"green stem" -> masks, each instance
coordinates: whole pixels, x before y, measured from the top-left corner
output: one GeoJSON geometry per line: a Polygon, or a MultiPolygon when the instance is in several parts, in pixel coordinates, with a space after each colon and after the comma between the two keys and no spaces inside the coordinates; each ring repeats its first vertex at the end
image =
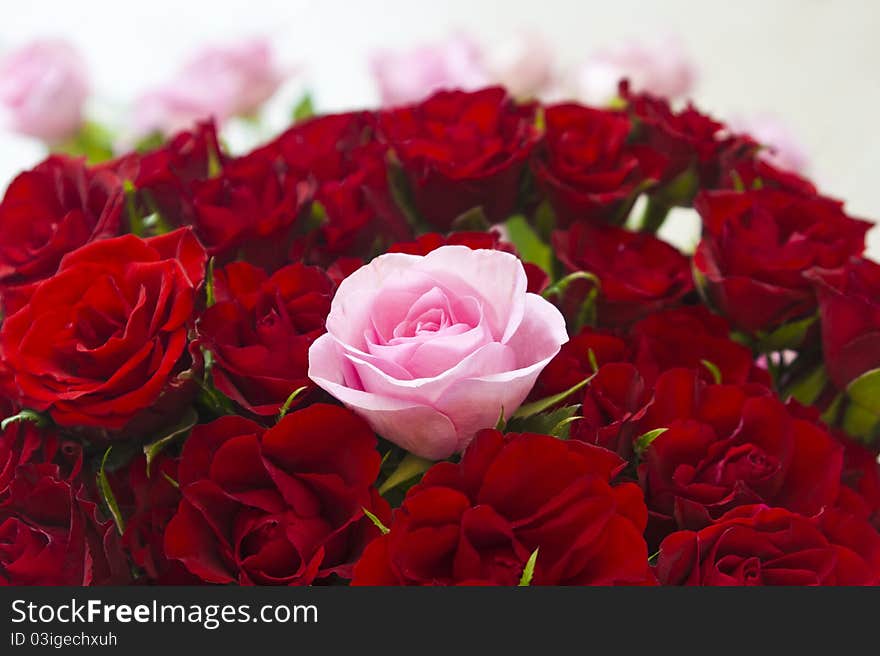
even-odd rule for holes
{"type": "Polygon", "coordinates": [[[655,198],[648,197],[648,201],[642,216],[640,230],[644,232],[656,233],[663,224],[671,208],[671,207],[655,198]]]}

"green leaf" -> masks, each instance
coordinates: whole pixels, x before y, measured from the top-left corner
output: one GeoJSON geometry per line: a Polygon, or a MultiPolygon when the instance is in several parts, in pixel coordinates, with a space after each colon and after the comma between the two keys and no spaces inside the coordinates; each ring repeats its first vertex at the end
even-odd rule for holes
{"type": "Polygon", "coordinates": [[[33,410],[28,409],[24,409],[15,415],[5,418],[0,423],[0,431],[5,431],[8,426],[13,423],[26,421],[34,423],[39,429],[48,426],[51,422],[50,418],[33,410]]]}
{"type": "Polygon", "coordinates": [[[734,169],[730,169],[729,173],[732,183],[733,189],[738,192],[745,192],[745,185],[739,172],[734,169]]]}
{"type": "MultiPolygon", "coordinates": [[[[698,293],[703,304],[712,310],[717,310],[716,306],[713,300],[707,278],[696,266],[696,258],[691,258],[691,269],[694,285],[698,293]]],[[[738,333],[734,332],[730,337],[735,341],[741,341],[738,338],[738,333]]]]}
{"type": "Polygon", "coordinates": [[[843,414],[842,426],[847,433],[869,444],[873,443],[880,434],[880,369],[874,369],[864,373],[849,384],[845,392],[849,402],[843,414]]]}
{"type": "Polygon", "coordinates": [[[820,418],[827,426],[833,426],[836,424],[840,409],[843,403],[844,397],[843,393],[838,393],[829,404],[827,408],[823,412],[820,418]]]}
{"type": "Polygon", "coordinates": [[[722,384],[722,374],[719,368],[712,362],[706,359],[701,359],[700,361],[703,366],[712,374],[715,384],[722,384]]]}
{"type": "Polygon", "coordinates": [[[563,392],[544,398],[522,406],[513,414],[512,418],[523,418],[532,416],[547,410],[563,401],[568,397],[588,385],[595,376],[595,373],[588,377],[563,392]]]}
{"type": "Polygon", "coordinates": [[[574,422],[585,418],[579,415],[573,415],[562,420],[550,431],[550,435],[565,440],[569,439],[570,433],[570,425],[574,422]]]}
{"type": "Polygon", "coordinates": [[[518,587],[523,587],[530,586],[534,573],[537,558],[539,551],[539,546],[531,554],[524,567],[518,587]]]}
{"type": "Polygon", "coordinates": [[[315,116],[315,111],[312,97],[310,93],[306,92],[297,103],[293,110],[291,115],[294,123],[299,123],[315,116]]]}
{"type": "Polygon", "coordinates": [[[130,232],[136,236],[144,236],[145,230],[143,223],[142,218],[137,206],[137,190],[134,184],[131,180],[125,180],[123,184],[125,199],[125,204],[128,216],[130,232]]]}
{"type": "Polygon", "coordinates": [[[209,258],[207,265],[206,278],[206,307],[212,307],[215,303],[214,272],[215,260],[213,256],[209,258]]]}
{"type": "Polygon", "coordinates": [[[451,222],[451,231],[472,231],[483,232],[489,230],[491,226],[482,206],[476,206],[458,216],[451,222]]]}
{"type": "Polygon", "coordinates": [[[873,369],[864,373],[847,385],[846,393],[849,398],[854,402],[868,410],[876,415],[880,416],[880,369],[873,369]]]}
{"type": "Polygon", "coordinates": [[[277,421],[282,420],[289,410],[294,400],[303,392],[309,388],[306,386],[302,386],[290,394],[281,407],[279,411],[277,421]]]}
{"type": "Polygon", "coordinates": [[[801,347],[810,328],[818,319],[818,314],[787,323],[768,333],[759,333],[755,350],[761,353],[766,353],[790,349],[794,350],[801,347]]]}
{"type": "Polygon", "coordinates": [[[193,408],[189,408],[179,422],[169,429],[169,432],[165,435],[148,444],[144,445],[143,450],[146,460],[146,468],[147,476],[150,477],[151,465],[154,460],[165,448],[169,444],[176,438],[186,433],[191,430],[198,420],[198,414],[193,408]]]}
{"type": "Polygon", "coordinates": [[[506,424],[505,413],[503,404],[500,411],[499,417],[496,423],[495,429],[499,431],[503,431],[506,424]]]}
{"type": "Polygon", "coordinates": [[[407,453],[395,469],[379,488],[379,493],[383,495],[397,486],[410,480],[426,471],[434,464],[433,461],[407,453]]]}
{"type": "Polygon", "coordinates": [[[512,417],[508,422],[504,432],[513,433],[534,433],[550,435],[554,435],[553,431],[558,428],[565,428],[565,422],[573,417],[580,407],[580,403],[550,411],[538,413],[527,417],[512,417]]]}
{"type": "Polygon", "coordinates": [[[57,152],[77,157],[84,156],[88,165],[95,165],[113,158],[113,143],[114,135],[109,129],[97,123],[87,120],[80,128],[76,135],[67,141],[53,148],[53,152],[57,152]]]}
{"type": "Polygon", "coordinates": [[[106,475],[105,468],[108,457],[113,447],[108,447],[102,459],[97,478],[98,489],[114,520],[118,531],[120,535],[124,533],[125,527],[124,520],[113,492],[106,475]]]}
{"type": "Polygon", "coordinates": [[[534,216],[534,228],[539,238],[545,243],[549,243],[557,223],[555,213],[549,202],[545,200],[536,208],[534,216]]]}
{"type": "Polygon", "coordinates": [[[794,398],[801,403],[805,405],[812,405],[820,396],[828,381],[824,365],[820,365],[805,376],[791,383],[786,390],[787,395],[794,398]]]}
{"type": "Polygon", "coordinates": [[[552,268],[553,256],[551,248],[538,236],[522,215],[516,215],[509,218],[505,223],[510,240],[516,248],[522,260],[536,265],[552,276],[552,268]]]}
{"type": "Polygon", "coordinates": [[[393,153],[389,153],[387,160],[387,173],[389,189],[397,207],[401,210],[411,228],[418,234],[431,232],[431,228],[416,209],[408,179],[406,173],[393,153]]]}
{"type": "Polygon", "coordinates": [[[390,533],[390,529],[384,525],[380,519],[366,508],[362,507],[363,512],[379,530],[383,535],[390,533]]]}
{"type": "Polygon", "coordinates": [[[207,149],[208,160],[207,173],[208,180],[218,177],[222,170],[220,155],[215,148],[209,145],[207,149]]]}
{"type": "Polygon", "coordinates": [[[634,442],[634,451],[640,458],[649,447],[654,440],[669,429],[664,427],[652,430],[645,433],[636,438],[634,442]]]}
{"type": "Polygon", "coordinates": [[[134,150],[139,153],[144,153],[159,148],[165,144],[166,140],[164,135],[159,131],[155,131],[141,139],[134,145],[134,150]]]}
{"type": "Polygon", "coordinates": [[[841,426],[846,433],[852,437],[857,439],[868,445],[872,444],[877,438],[880,431],[880,417],[864,407],[856,403],[851,402],[847,406],[843,413],[843,417],[841,422],[841,426]]]}

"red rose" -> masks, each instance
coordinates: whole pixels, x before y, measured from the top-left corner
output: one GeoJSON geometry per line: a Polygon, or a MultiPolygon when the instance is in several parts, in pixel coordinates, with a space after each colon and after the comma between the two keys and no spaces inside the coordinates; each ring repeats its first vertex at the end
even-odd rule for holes
{"type": "Polygon", "coordinates": [[[71,585],[76,586],[126,583],[130,577],[127,563],[120,547],[118,532],[112,521],[100,521],[94,502],[86,498],[81,484],[62,476],[57,464],[20,464],[10,485],[7,498],[0,503],[0,585],[71,585]]]}
{"type": "MultiPolygon", "coordinates": [[[[572,226],[570,230],[553,232],[553,244],[557,255],[569,271],[585,271],[597,277],[600,285],[597,307],[597,318],[599,325],[607,327],[624,327],[642,317],[678,303],[693,287],[688,258],[666,243],[647,233],[637,233],[610,226],[597,226],[582,222],[572,226]]],[[[593,283],[586,280],[575,280],[568,287],[562,306],[569,321],[576,315],[593,283]]]]}
{"type": "MultiPolygon", "coordinates": [[[[212,374],[215,387],[246,409],[258,415],[269,416],[276,414],[289,396],[300,387],[314,388],[308,377],[308,351],[311,344],[324,330],[334,285],[320,269],[299,264],[290,265],[279,270],[270,277],[265,271],[244,262],[231,263],[215,273],[214,283],[216,303],[203,313],[197,324],[198,338],[193,346],[207,348],[214,356],[212,374]]],[[[294,402],[298,405],[305,397],[301,393],[294,402]]]]}
{"type": "Polygon", "coordinates": [[[813,514],[834,503],[837,496],[842,465],[842,449],[825,429],[811,421],[794,416],[779,399],[760,385],[711,385],[702,380],[694,370],[676,369],[663,373],[657,381],[653,400],[642,425],[643,430],[666,428],[644,451],[638,473],[653,520],[653,532],[662,534],[673,525],[697,530],[736,506],[757,503],[765,503],[805,514],[813,514]]]}
{"type": "Polygon", "coordinates": [[[623,339],[609,333],[594,330],[586,327],[562,346],[559,353],[552,359],[541,373],[530,395],[531,400],[535,400],[560,393],[572,387],[594,373],[593,364],[590,357],[591,350],[598,368],[608,363],[627,362],[629,358],[629,347],[623,339]]]}
{"type": "Polygon", "coordinates": [[[694,258],[695,268],[705,280],[706,291],[712,303],[738,328],[750,331],[769,330],[787,321],[808,315],[816,309],[816,297],[804,272],[815,266],[833,268],[843,265],[851,255],[858,255],[864,248],[864,236],[872,224],[846,216],[838,203],[822,198],[808,198],[795,194],[773,190],[756,190],[745,192],[718,191],[701,193],[693,203],[703,219],[703,236],[694,258]]]}
{"type": "Polygon", "coordinates": [[[869,370],[880,368],[880,265],[870,260],[853,258],[837,270],[813,270],[806,275],[814,286],[818,297],[821,325],[824,360],[829,377],[839,389],[845,389],[850,382],[869,370]]]}
{"type": "Polygon", "coordinates": [[[140,570],[140,581],[163,585],[190,585],[200,583],[200,579],[194,576],[178,561],[166,558],[164,548],[164,535],[167,525],[176,511],[182,495],[176,486],[178,461],[162,454],[152,462],[148,473],[145,458],[141,455],[131,460],[125,468],[108,474],[115,498],[125,519],[125,528],[122,538],[122,546],[129,555],[133,564],[140,570]]]}
{"type": "Polygon", "coordinates": [[[133,178],[133,183],[138,192],[137,197],[139,208],[144,216],[158,212],[165,223],[174,227],[193,224],[192,192],[191,187],[192,183],[215,176],[226,159],[220,147],[214,122],[202,122],[191,131],[181,132],[170,139],[165,145],[142,155],[129,156],[103,166],[109,166],[117,170],[121,176],[133,178]]]}
{"type": "Polygon", "coordinates": [[[633,456],[633,441],[639,434],[639,426],[651,396],[651,389],[635,366],[623,361],[602,365],[590,383],[584,390],[581,407],[578,412],[583,418],[571,423],[570,438],[598,445],[613,451],[625,459],[631,460],[633,456]]]}
{"type": "Polygon", "coordinates": [[[416,255],[426,255],[430,252],[442,246],[449,245],[465,245],[474,250],[481,249],[498,249],[513,252],[513,247],[506,244],[502,245],[499,234],[495,232],[454,232],[446,236],[439,233],[429,233],[421,235],[411,242],[399,242],[389,247],[388,252],[398,252],[416,255]]]}
{"type": "Polygon", "coordinates": [[[395,511],[389,533],[372,542],[355,567],[353,585],[441,585],[486,583],[500,585],[517,585],[530,554],[539,549],[532,585],[603,585],[648,583],[647,550],[642,534],[647,516],[640,491],[635,484],[611,485],[611,480],[626,464],[611,452],[590,445],[533,434],[503,434],[494,430],[481,431],[465,452],[460,463],[439,462],[426,473],[421,482],[409,490],[401,508],[395,511]]]}
{"type": "Polygon", "coordinates": [[[880,464],[877,453],[838,432],[836,435],[844,447],[844,457],[840,491],[836,506],[848,514],[856,514],[869,522],[880,531],[880,464]]]}
{"type": "Polygon", "coordinates": [[[458,216],[479,206],[491,224],[501,222],[514,213],[524,167],[538,135],[534,125],[535,109],[533,105],[516,105],[502,88],[496,87],[473,92],[440,91],[419,104],[386,111],[380,114],[380,137],[390,144],[399,159],[410,185],[416,208],[428,223],[439,229],[448,230],[458,216]]]}
{"type": "MultiPolygon", "coordinates": [[[[74,479],[80,472],[82,465],[82,445],[71,440],[61,440],[54,429],[41,429],[31,422],[12,422],[4,431],[0,432],[0,502],[8,497],[9,491],[19,467],[28,464],[41,464],[50,463],[59,466],[59,475],[66,480],[74,479]]],[[[5,418],[14,414],[6,403],[0,403],[0,410],[5,418]]]]}
{"type": "Polygon", "coordinates": [[[815,519],[801,516],[784,509],[751,504],[732,510],[713,524],[698,531],[682,531],[671,534],[662,542],[655,572],[661,584],[716,586],[762,585],[875,585],[880,579],[880,535],[864,521],[828,509],[815,519]]]}
{"type": "MultiPolygon", "coordinates": [[[[719,175],[719,156],[731,144],[731,138],[723,135],[724,125],[701,113],[691,103],[678,113],[672,110],[668,100],[645,93],[639,94],[631,93],[625,81],[621,86],[620,94],[627,103],[627,110],[633,118],[637,126],[632,142],[652,151],[654,156],[662,162],[661,184],[668,182],[692,168],[703,186],[715,184],[719,175]]],[[[686,203],[691,199],[684,197],[673,199],[680,203],[686,203]]]]}
{"type": "Polygon", "coordinates": [[[335,574],[347,578],[364,544],[379,532],[362,512],[365,507],[387,521],[388,507],[372,487],[381,465],[374,434],[360,418],[338,406],[317,404],[287,415],[270,430],[242,417],[227,416],[195,428],[184,446],[178,470],[182,500],[165,533],[165,554],[182,562],[190,572],[206,582],[272,585],[307,585],[335,574]]]}
{"type": "Polygon", "coordinates": [[[807,197],[815,197],[819,195],[813,183],[793,172],[775,167],[764,158],[759,156],[760,145],[748,138],[741,135],[719,156],[720,168],[720,177],[717,188],[739,191],[764,188],[780,190],[798,194],[807,197]]]}
{"type": "MultiPolygon", "coordinates": [[[[876,450],[871,450],[839,429],[831,429],[831,434],[843,448],[843,463],[838,496],[834,505],[844,513],[858,516],[880,529],[880,464],[876,450]]],[[[826,427],[819,408],[802,404],[791,397],[786,404],[792,415],[812,422],[822,428],[826,427]]]]}
{"type": "Polygon", "coordinates": [[[686,367],[695,370],[708,382],[713,382],[713,374],[706,362],[716,366],[722,382],[736,384],[752,381],[771,386],[768,372],[754,365],[751,350],[729,338],[730,328],[725,320],[709,311],[703,306],[688,306],[656,313],[645,318],[633,326],[630,337],[635,352],[633,358],[643,376],[652,384],[662,372],[673,368],[686,367]]]}
{"type": "Polygon", "coordinates": [[[650,150],[626,143],[632,128],[629,118],[624,113],[585,107],[574,104],[562,104],[545,108],[545,134],[532,164],[536,179],[555,211],[559,226],[566,227],[578,219],[592,219],[615,222],[626,218],[622,215],[648,180],[659,178],[661,161],[650,150]]]}
{"type": "Polygon", "coordinates": [[[305,257],[306,261],[324,264],[334,257],[370,257],[384,250],[390,242],[411,237],[411,229],[391,195],[387,178],[386,145],[374,141],[375,117],[366,111],[318,117],[292,127],[273,142],[287,166],[299,175],[313,179],[316,185],[315,199],[320,205],[324,223],[294,244],[294,258],[305,257]]]}
{"type": "Polygon", "coordinates": [[[629,361],[631,357],[629,345],[622,339],[613,335],[586,328],[563,345],[559,353],[542,371],[529,398],[534,401],[564,392],[592,375],[590,383],[579,392],[569,396],[559,403],[560,407],[580,403],[581,407],[576,414],[584,418],[573,421],[569,430],[570,438],[597,445],[616,452],[627,460],[632,454],[633,431],[642,415],[644,406],[650,398],[650,392],[638,370],[629,361]]]}
{"type": "Polygon", "coordinates": [[[204,250],[188,229],[145,240],[131,235],[93,242],[64,257],[56,275],[37,284],[27,304],[5,321],[0,332],[0,345],[5,363],[14,375],[21,406],[48,413],[58,425],[92,427],[92,432],[107,437],[107,431],[118,431],[128,426],[127,436],[149,430],[151,422],[165,418],[169,407],[190,386],[177,376],[190,364],[186,350],[188,332],[191,327],[196,288],[202,282],[205,260],[204,250]]]}
{"type": "Polygon", "coordinates": [[[63,256],[88,242],[117,235],[120,231],[124,201],[122,181],[111,172],[91,170],[80,160],[62,156],[51,156],[36,167],[21,174],[12,181],[0,206],[0,292],[7,315],[20,308],[25,299],[15,299],[15,290],[9,288],[36,282],[54,274],[63,256]]]}
{"type": "Polygon", "coordinates": [[[312,183],[286,167],[274,147],[270,145],[225,163],[217,176],[192,183],[193,203],[193,224],[197,234],[209,253],[225,261],[243,257],[270,269],[275,269],[287,262],[287,252],[293,239],[293,228],[299,221],[304,220],[304,213],[313,192],[312,183]]]}

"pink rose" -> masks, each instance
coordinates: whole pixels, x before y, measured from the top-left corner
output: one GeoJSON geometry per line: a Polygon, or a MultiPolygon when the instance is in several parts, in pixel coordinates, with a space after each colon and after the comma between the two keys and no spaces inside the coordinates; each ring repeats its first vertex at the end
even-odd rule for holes
{"type": "Polygon", "coordinates": [[[640,42],[628,42],[617,47],[596,52],[582,64],[574,79],[575,94],[579,100],[588,104],[605,105],[617,96],[619,80],[628,78],[633,92],[644,92],[672,99],[683,97],[692,92],[697,76],[696,66],[683,48],[679,40],[671,35],[667,35],[640,42]]]}
{"type": "Polygon", "coordinates": [[[443,42],[424,45],[410,50],[393,52],[383,51],[374,54],[371,61],[371,69],[379,88],[383,106],[392,106],[421,101],[436,90],[454,88],[466,90],[473,90],[489,84],[489,77],[483,63],[483,55],[478,45],[465,36],[457,35],[443,42]]]}
{"type": "Polygon", "coordinates": [[[737,117],[728,122],[729,128],[734,132],[747,134],[766,147],[758,156],[776,167],[795,173],[804,174],[809,169],[810,159],[804,146],[786,123],[777,117],[769,114],[760,114],[750,117],[737,117]]]}
{"type": "Polygon", "coordinates": [[[49,143],[56,143],[72,137],[79,129],[82,123],[82,109],[89,92],[85,62],[73,46],[61,40],[38,40],[7,54],[0,63],[0,110],[9,129],[32,136],[49,143]]]}
{"type": "Polygon", "coordinates": [[[166,134],[190,128],[197,121],[211,117],[222,121],[232,116],[252,114],[275,93],[285,76],[275,61],[271,45],[262,39],[253,39],[236,44],[210,47],[202,50],[186,63],[176,76],[164,84],[144,94],[137,102],[134,119],[136,134],[143,135],[158,131],[166,134]]]}
{"type": "Polygon", "coordinates": [[[422,457],[440,460],[464,449],[478,430],[495,426],[502,409],[508,418],[526,398],[538,375],[568,339],[563,318],[555,307],[536,294],[526,293],[526,275],[520,260],[507,252],[446,245],[423,256],[394,253],[382,255],[349,276],[339,285],[326,324],[328,332],[315,341],[309,351],[309,378],[368,421],[377,434],[422,457]]]}
{"type": "Polygon", "coordinates": [[[524,32],[502,42],[490,49],[487,58],[487,67],[494,83],[502,85],[516,98],[529,99],[543,95],[554,84],[554,52],[550,43],[538,33],[524,32]]]}

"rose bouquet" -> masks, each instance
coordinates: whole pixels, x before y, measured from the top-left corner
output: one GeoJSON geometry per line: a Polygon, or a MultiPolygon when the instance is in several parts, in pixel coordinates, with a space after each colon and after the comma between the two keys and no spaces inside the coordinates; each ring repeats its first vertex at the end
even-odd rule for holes
{"type": "Polygon", "coordinates": [[[515,101],[501,88],[438,92],[417,104],[304,119],[270,142],[244,155],[230,155],[208,121],[148,149],[95,165],[57,154],[13,180],[0,206],[0,411],[0,582],[11,584],[506,585],[851,585],[880,583],[880,265],[862,257],[867,224],[805,179],[774,166],[761,144],[688,106],[682,109],[623,84],[614,109],[515,101]],[[681,252],[656,235],[672,208],[693,208],[701,218],[702,235],[693,255],[681,252]]]}

